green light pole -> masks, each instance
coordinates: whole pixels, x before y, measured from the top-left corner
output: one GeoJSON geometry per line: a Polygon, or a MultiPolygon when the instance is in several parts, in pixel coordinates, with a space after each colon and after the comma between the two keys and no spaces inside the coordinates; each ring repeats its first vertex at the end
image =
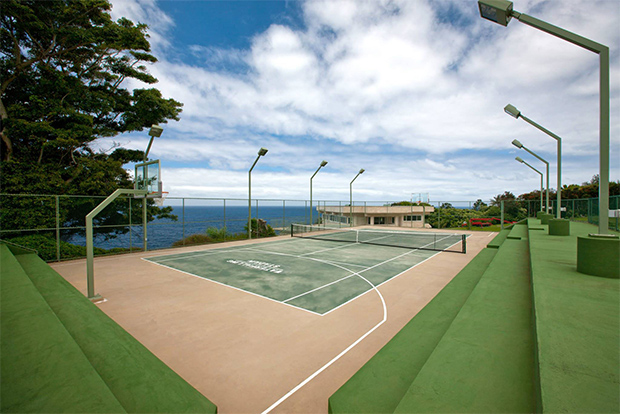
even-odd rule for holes
{"type": "MultiPolygon", "coordinates": [[[[150,139],[145,153],[143,158],[143,162],[146,162],[153,142],[154,138],[160,137],[163,131],[163,128],[157,125],[152,125],[149,132],[150,139]]],[[[147,251],[147,215],[147,197],[145,196],[143,200],[142,206],[143,220],[143,247],[144,251],[147,251]]]]}
{"type": "Polygon", "coordinates": [[[517,140],[516,139],[512,141],[512,144],[518,148],[523,149],[530,153],[532,155],[537,158],[541,161],[546,164],[546,192],[545,213],[548,214],[549,210],[549,163],[545,160],[530,150],[517,140]]]}
{"type": "Polygon", "coordinates": [[[524,164],[539,174],[540,174],[540,210],[543,211],[543,173],[541,172],[519,157],[515,157],[515,160],[519,162],[524,164]]]}
{"type": "Polygon", "coordinates": [[[365,172],[365,170],[364,169],[360,169],[358,173],[355,177],[350,183],[350,227],[354,226],[353,225],[353,216],[352,212],[353,212],[352,193],[352,185],[359,175],[365,172]]]}
{"type": "Polygon", "coordinates": [[[514,106],[509,104],[503,109],[506,113],[512,116],[516,119],[521,118],[528,123],[543,132],[555,139],[557,142],[557,199],[556,218],[561,220],[561,151],[561,147],[562,139],[558,136],[535,122],[528,118],[524,115],[514,106]]]}
{"type": "Polygon", "coordinates": [[[608,234],[609,212],[609,162],[610,136],[610,103],[609,80],[609,48],[603,45],[533,17],[513,10],[513,2],[506,0],[478,0],[479,9],[481,17],[502,25],[506,27],[513,16],[523,23],[574,44],[599,55],[599,69],[600,73],[599,78],[600,99],[599,112],[600,121],[599,132],[599,234],[608,234]]]}
{"type": "Polygon", "coordinates": [[[262,148],[258,151],[258,155],[252,166],[249,171],[249,186],[248,209],[248,239],[251,239],[251,184],[251,173],[253,169],[257,163],[260,157],[266,155],[268,151],[266,148],[262,148]]]}
{"type": "Polygon", "coordinates": [[[311,175],[310,182],[310,225],[314,224],[313,223],[312,215],[313,211],[312,188],[312,181],[314,177],[319,171],[322,167],[326,166],[328,163],[327,161],[323,160],[318,168],[312,176],[311,175]]]}

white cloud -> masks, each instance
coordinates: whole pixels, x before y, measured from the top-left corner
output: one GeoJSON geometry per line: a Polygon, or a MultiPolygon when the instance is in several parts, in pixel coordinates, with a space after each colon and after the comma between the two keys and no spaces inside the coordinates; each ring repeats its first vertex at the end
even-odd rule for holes
{"type": "MultiPolygon", "coordinates": [[[[362,166],[370,171],[357,186],[360,196],[398,198],[416,189],[449,198],[461,197],[484,198],[509,190],[518,194],[537,188],[537,178],[516,162],[510,141],[515,138],[554,161],[555,142],[522,121],[505,116],[502,109],[508,102],[564,138],[564,183],[582,183],[598,172],[598,56],[515,21],[507,29],[478,18],[476,2],[447,1],[372,1],[319,0],[302,3],[305,29],[273,24],[264,33],[257,33],[248,50],[222,49],[204,45],[188,45],[188,51],[227,65],[243,64],[249,71],[218,70],[214,64],[194,65],[168,60],[166,34],[176,23],[157,8],[157,3],[125,0],[115,2],[114,14],[149,23],[160,62],[151,68],[163,94],[185,103],[180,123],[171,123],[151,153],[178,166],[185,162],[189,168],[165,169],[166,183],[181,195],[231,196],[244,194],[245,170],[260,146],[269,146],[270,152],[260,164],[272,172],[259,172],[267,185],[257,195],[307,198],[306,173],[298,173],[298,169],[313,170],[320,159],[329,158],[331,171],[320,176],[345,185],[325,188],[325,195],[346,199],[349,176],[362,166]],[[447,13],[463,9],[462,21],[447,13]]],[[[519,1],[515,8],[609,45],[612,58],[612,179],[619,179],[620,86],[619,35],[616,23],[620,15],[619,3],[611,1],[587,2],[555,1],[519,1]]],[[[140,149],[143,139],[130,143],[140,149]]]]}

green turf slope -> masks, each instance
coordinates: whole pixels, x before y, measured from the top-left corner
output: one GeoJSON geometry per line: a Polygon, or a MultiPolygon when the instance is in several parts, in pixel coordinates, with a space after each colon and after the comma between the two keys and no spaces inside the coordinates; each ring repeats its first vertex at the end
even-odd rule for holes
{"type": "MultiPolygon", "coordinates": [[[[172,413],[186,412],[199,413],[216,413],[216,406],[185,381],[111,319],[95,306],[44,262],[33,253],[16,257],[40,293],[108,387],[127,412],[172,413]]],[[[71,367],[67,367],[67,373],[74,375],[71,371],[71,367]]],[[[66,375],[61,371],[58,375],[66,375]]]]}
{"type": "Polygon", "coordinates": [[[527,234],[527,227],[519,225],[514,227],[457,316],[397,407],[395,413],[431,412],[438,413],[460,412],[481,413],[535,412],[534,353],[534,339],[531,317],[531,295],[529,265],[529,250],[527,240],[517,239],[527,234]]]}
{"type": "MultiPolygon", "coordinates": [[[[576,272],[576,261],[577,237],[597,232],[597,228],[586,223],[570,222],[570,236],[551,236],[545,231],[530,231],[533,283],[541,390],[542,407],[545,412],[586,412],[620,413],[620,383],[619,379],[620,361],[620,280],[587,275],[576,272]]],[[[530,227],[541,227],[538,220],[531,219],[530,227]]]]}
{"type": "Polygon", "coordinates": [[[428,304],[374,356],[335,393],[329,399],[329,413],[392,413],[435,347],[439,342],[496,253],[496,249],[484,249],[428,304]]]}
{"type": "Polygon", "coordinates": [[[123,412],[125,411],[37,290],[7,246],[0,242],[0,299],[1,307],[0,330],[0,351],[1,379],[0,412],[10,412],[123,412]]]}

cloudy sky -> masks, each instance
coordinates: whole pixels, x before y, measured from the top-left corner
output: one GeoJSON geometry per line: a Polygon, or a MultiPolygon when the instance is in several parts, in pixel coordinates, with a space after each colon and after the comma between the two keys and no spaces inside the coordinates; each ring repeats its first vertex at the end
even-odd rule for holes
{"type": "MultiPolygon", "coordinates": [[[[598,55],[513,20],[507,28],[479,18],[476,0],[452,0],[182,1],[113,0],[113,18],[125,17],[148,24],[152,50],[160,61],[150,68],[163,94],[184,103],[180,121],[167,123],[162,137],[154,143],[149,158],[161,158],[165,190],[172,196],[247,198],[248,171],[262,146],[270,149],[252,172],[252,197],[260,198],[309,199],[309,179],[323,159],[330,163],[313,179],[314,200],[349,200],[349,184],[361,167],[367,171],[354,182],[354,199],[361,201],[406,200],[419,193],[429,193],[431,201],[486,200],[507,190],[517,195],[539,188],[539,175],[514,160],[517,155],[544,172],[544,164],[510,144],[515,138],[551,163],[551,187],[556,188],[556,142],[523,121],[508,117],[502,109],[510,102],[525,115],[563,138],[563,184],[582,183],[598,173],[599,122],[598,55]]],[[[620,180],[620,0],[516,0],[513,8],[611,47],[611,180],[620,180]]],[[[146,149],[147,131],[114,137],[125,148],[146,149]]],[[[136,81],[126,87],[144,87],[136,81]]],[[[108,141],[99,143],[102,148],[110,146],[108,141]]]]}

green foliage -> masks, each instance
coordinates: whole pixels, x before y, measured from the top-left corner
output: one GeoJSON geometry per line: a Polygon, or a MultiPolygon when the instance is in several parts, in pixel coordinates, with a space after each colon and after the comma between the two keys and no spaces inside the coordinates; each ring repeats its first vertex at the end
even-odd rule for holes
{"type": "Polygon", "coordinates": [[[474,203],[473,208],[474,210],[479,211],[488,206],[486,205],[488,204],[484,203],[481,199],[479,199],[474,203]]]}
{"type": "MultiPolygon", "coordinates": [[[[108,152],[94,152],[90,144],[97,139],[112,137],[120,133],[141,130],[170,119],[178,120],[182,104],[172,99],[165,99],[157,89],[137,89],[130,91],[121,87],[126,80],[134,79],[152,85],[158,80],[148,73],[147,64],[158,61],[151,54],[145,24],[136,24],[124,18],[112,22],[109,13],[111,6],[107,0],[64,0],[46,1],[24,0],[3,0],[0,21],[0,114],[2,120],[1,139],[0,186],[5,194],[75,194],[106,197],[118,188],[133,188],[133,183],[123,164],[143,160],[143,152],[118,148],[112,143],[108,152]]],[[[56,218],[48,201],[3,196],[0,216],[4,229],[54,227],[56,218]]],[[[73,203],[62,203],[59,213],[61,226],[83,225],[84,216],[98,204],[99,199],[75,199],[73,203]]],[[[98,225],[116,225],[128,223],[128,203],[119,199],[96,219],[98,225]]],[[[155,217],[175,219],[170,208],[158,208],[148,200],[148,221],[155,217]]],[[[132,212],[134,224],[142,221],[139,207],[132,212]]],[[[109,235],[125,230],[108,228],[109,235]]]]}
{"type": "MultiPolygon", "coordinates": [[[[41,258],[46,261],[53,261],[57,259],[57,249],[56,240],[52,237],[42,234],[34,234],[25,236],[15,237],[8,239],[10,242],[21,246],[36,250],[41,258]]],[[[60,240],[60,259],[82,258],[86,256],[86,247],[74,245],[60,240]]],[[[94,254],[99,255],[114,254],[128,252],[129,249],[116,248],[112,249],[105,249],[94,247],[94,254]]]]}
{"type": "Polygon", "coordinates": [[[192,245],[213,243],[247,239],[247,233],[239,233],[235,234],[227,231],[226,227],[219,229],[212,227],[208,227],[205,234],[194,234],[173,243],[175,247],[188,245],[192,245]]]}
{"type": "MultiPolygon", "coordinates": [[[[251,221],[252,237],[271,237],[277,235],[274,229],[268,224],[262,220],[258,220],[252,217],[251,221]]],[[[244,227],[245,232],[247,235],[248,228],[247,223],[244,227]]]]}

